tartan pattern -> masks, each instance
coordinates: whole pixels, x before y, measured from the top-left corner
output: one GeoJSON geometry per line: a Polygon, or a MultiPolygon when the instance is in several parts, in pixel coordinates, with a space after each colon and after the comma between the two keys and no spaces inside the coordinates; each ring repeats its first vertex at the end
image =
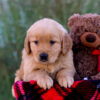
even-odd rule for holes
{"type": "Polygon", "coordinates": [[[89,80],[75,81],[71,88],[66,88],[60,87],[58,83],[55,80],[54,85],[51,89],[47,90],[45,90],[41,88],[37,85],[36,81],[32,80],[30,82],[18,81],[13,85],[16,98],[16,100],[100,100],[100,80],[89,80]]]}

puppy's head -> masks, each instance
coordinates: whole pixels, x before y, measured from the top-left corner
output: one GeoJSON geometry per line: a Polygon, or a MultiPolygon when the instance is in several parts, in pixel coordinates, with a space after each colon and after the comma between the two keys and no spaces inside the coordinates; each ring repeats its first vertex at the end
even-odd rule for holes
{"type": "Polygon", "coordinates": [[[49,63],[54,63],[58,58],[59,60],[59,55],[61,54],[65,55],[72,47],[72,41],[68,34],[67,35],[67,31],[63,28],[64,27],[55,21],[51,19],[43,18],[45,19],[42,19],[38,21],[30,27],[28,31],[27,30],[27,35],[25,41],[24,46],[27,53],[28,54],[32,54],[34,58],[34,59],[36,62],[49,63]]]}

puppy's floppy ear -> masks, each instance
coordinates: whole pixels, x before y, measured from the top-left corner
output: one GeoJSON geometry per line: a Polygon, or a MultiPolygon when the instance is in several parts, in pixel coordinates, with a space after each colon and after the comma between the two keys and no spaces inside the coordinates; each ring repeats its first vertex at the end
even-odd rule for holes
{"type": "Polygon", "coordinates": [[[62,53],[65,54],[70,50],[72,49],[72,40],[70,36],[68,35],[70,34],[64,33],[62,41],[62,53]]]}
{"type": "Polygon", "coordinates": [[[31,52],[30,44],[28,35],[27,35],[24,42],[24,47],[27,53],[28,54],[32,53],[31,52]]]}

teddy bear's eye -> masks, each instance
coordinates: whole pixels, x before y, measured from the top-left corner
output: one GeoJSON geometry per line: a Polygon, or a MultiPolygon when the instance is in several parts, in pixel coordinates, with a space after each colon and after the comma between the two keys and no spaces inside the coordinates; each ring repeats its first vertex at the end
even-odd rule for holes
{"type": "Polygon", "coordinates": [[[38,41],[34,41],[34,42],[37,46],[38,42],[38,41]]]}
{"type": "Polygon", "coordinates": [[[85,32],[88,32],[87,28],[86,30],[85,28],[85,32]]]}
{"type": "Polygon", "coordinates": [[[97,29],[95,33],[96,33],[97,35],[98,31],[97,29]]]}
{"type": "Polygon", "coordinates": [[[51,45],[55,44],[55,41],[51,40],[50,43],[51,45]]]}

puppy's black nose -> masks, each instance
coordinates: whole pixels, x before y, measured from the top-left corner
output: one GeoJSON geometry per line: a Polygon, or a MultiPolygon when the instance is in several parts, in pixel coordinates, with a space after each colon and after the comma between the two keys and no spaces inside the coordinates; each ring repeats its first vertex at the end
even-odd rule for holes
{"type": "Polygon", "coordinates": [[[40,56],[40,61],[44,62],[48,61],[48,54],[46,53],[41,53],[40,56]]]}
{"type": "Polygon", "coordinates": [[[94,35],[90,34],[89,33],[86,37],[86,41],[89,42],[93,43],[94,42],[96,41],[96,37],[94,35]]]}

